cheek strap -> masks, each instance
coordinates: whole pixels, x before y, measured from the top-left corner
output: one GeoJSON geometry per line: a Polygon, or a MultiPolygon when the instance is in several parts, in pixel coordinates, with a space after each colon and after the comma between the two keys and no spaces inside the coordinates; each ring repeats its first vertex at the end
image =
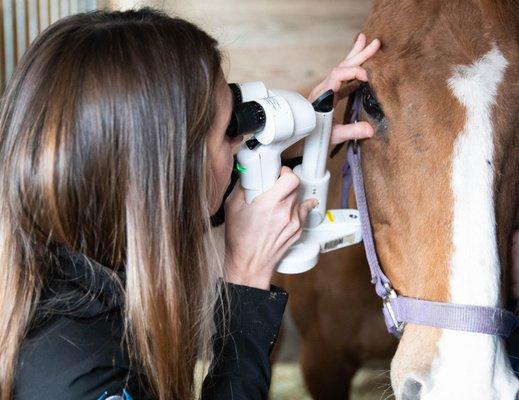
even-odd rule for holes
{"type": "Polygon", "coordinates": [[[361,162],[361,150],[356,140],[349,144],[346,163],[343,167],[342,208],[346,208],[350,186],[354,186],[356,199],[360,217],[365,251],[372,278],[371,282],[375,285],[375,291],[382,300],[384,317],[388,331],[399,338],[402,334],[407,323],[429,326],[439,328],[487,334],[505,337],[509,337],[519,326],[519,317],[513,313],[503,308],[437,302],[401,296],[394,289],[389,279],[384,273],[380,265],[376,251],[364,186],[361,162]]]}

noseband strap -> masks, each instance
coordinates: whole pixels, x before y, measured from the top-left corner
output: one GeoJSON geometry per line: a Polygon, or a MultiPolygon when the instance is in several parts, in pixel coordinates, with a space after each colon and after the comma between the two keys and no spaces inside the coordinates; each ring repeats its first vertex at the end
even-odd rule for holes
{"type": "MultiPolygon", "coordinates": [[[[353,184],[361,222],[365,250],[372,278],[376,293],[383,299],[383,310],[386,324],[388,331],[397,337],[401,337],[406,323],[422,325],[440,328],[479,333],[508,337],[519,325],[519,317],[507,310],[500,308],[450,303],[435,302],[398,295],[392,286],[390,281],[381,268],[376,251],[365,192],[361,163],[361,150],[356,141],[349,144],[347,155],[347,162],[343,169],[343,178],[342,207],[347,209],[347,202],[350,185],[353,184]]],[[[353,112],[355,122],[357,120],[358,109],[353,112]]]]}

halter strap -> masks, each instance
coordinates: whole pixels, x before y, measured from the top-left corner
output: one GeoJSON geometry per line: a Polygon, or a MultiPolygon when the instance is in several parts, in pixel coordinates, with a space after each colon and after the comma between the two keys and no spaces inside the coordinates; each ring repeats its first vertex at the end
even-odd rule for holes
{"type": "MultiPolygon", "coordinates": [[[[376,292],[383,300],[383,312],[388,331],[397,337],[401,337],[406,323],[422,325],[446,329],[456,330],[502,336],[507,338],[519,325],[519,317],[507,310],[500,308],[481,306],[436,302],[402,296],[397,294],[388,278],[382,270],[377,256],[365,193],[361,163],[361,150],[356,141],[348,144],[347,161],[343,168],[342,208],[347,208],[347,203],[349,188],[353,184],[360,217],[365,251],[376,292]]],[[[354,111],[353,120],[357,120],[358,111],[354,111]]]]}

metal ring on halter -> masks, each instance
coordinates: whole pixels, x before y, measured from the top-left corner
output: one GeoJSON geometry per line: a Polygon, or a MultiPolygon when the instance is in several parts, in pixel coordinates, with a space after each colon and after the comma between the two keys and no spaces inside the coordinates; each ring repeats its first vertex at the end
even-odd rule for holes
{"type": "Polygon", "coordinates": [[[399,321],[391,303],[391,299],[395,299],[398,297],[395,291],[392,286],[388,283],[383,285],[387,292],[386,296],[383,297],[383,305],[386,309],[396,331],[401,334],[404,330],[405,326],[406,325],[404,321],[399,321]]]}
{"type": "Polygon", "coordinates": [[[358,152],[358,148],[359,144],[358,143],[358,139],[354,139],[353,145],[352,147],[354,154],[357,154],[358,152]]]}

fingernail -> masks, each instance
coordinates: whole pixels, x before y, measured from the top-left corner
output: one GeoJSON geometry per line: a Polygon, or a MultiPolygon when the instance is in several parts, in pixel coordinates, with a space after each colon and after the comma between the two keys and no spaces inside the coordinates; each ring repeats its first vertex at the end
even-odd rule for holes
{"type": "Polygon", "coordinates": [[[319,205],[319,201],[317,199],[314,203],[314,206],[311,208],[314,209],[319,205]]]}

